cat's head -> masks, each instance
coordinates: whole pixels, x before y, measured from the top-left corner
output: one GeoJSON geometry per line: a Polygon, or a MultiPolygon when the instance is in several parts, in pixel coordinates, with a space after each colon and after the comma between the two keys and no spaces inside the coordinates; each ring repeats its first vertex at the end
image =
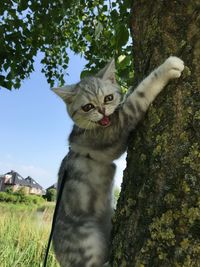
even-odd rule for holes
{"type": "Polygon", "coordinates": [[[113,60],[108,64],[94,76],[85,78],[78,83],[73,85],[56,88],[52,88],[54,92],[63,99],[67,106],[67,110],[70,116],[78,127],[82,128],[87,129],[93,129],[99,127],[108,127],[112,122],[110,119],[110,115],[115,111],[121,101],[121,94],[120,87],[117,83],[115,77],[115,64],[113,60]]]}

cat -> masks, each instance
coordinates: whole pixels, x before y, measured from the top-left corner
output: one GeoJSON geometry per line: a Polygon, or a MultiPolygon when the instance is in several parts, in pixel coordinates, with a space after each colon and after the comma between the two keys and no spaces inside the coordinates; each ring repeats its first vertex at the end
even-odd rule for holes
{"type": "Polygon", "coordinates": [[[115,172],[115,165],[112,161],[118,158],[124,153],[127,147],[127,140],[131,132],[136,126],[143,116],[149,106],[158,94],[171,79],[179,78],[184,68],[184,64],[182,60],[176,57],[171,56],[161,65],[142,81],[136,89],[122,101],[122,97],[120,87],[117,83],[115,76],[115,64],[113,60],[109,63],[93,77],[87,77],[83,79],[78,83],[73,85],[53,89],[54,92],[63,99],[66,104],[68,113],[74,122],[74,126],[69,138],[69,153],[63,160],[59,171],[58,190],[60,190],[62,180],[65,179],[63,190],[56,221],[53,237],[54,250],[58,261],[61,267],[102,267],[108,258],[109,248],[109,240],[111,228],[112,204],[112,193],[113,179],[115,172]]]}

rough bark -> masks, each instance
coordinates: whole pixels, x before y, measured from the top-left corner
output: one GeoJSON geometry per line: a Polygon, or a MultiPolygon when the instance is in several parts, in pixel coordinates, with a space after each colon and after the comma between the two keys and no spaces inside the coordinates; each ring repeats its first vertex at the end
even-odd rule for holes
{"type": "Polygon", "coordinates": [[[111,267],[196,267],[200,266],[200,4],[199,0],[183,1],[157,1],[139,0],[133,1],[132,22],[135,79],[137,83],[150,73],[154,68],[160,64],[170,55],[176,55],[184,60],[186,67],[180,79],[171,81],[150,108],[143,121],[131,135],[128,151],[127,162],[127,167],[124,173],[121,195],[118,204],[114,220],[111,260],[111,267]]]}

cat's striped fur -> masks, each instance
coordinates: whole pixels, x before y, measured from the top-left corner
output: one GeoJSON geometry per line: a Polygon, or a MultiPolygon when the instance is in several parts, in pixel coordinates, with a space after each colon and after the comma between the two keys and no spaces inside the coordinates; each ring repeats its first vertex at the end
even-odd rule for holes
{"type": "Polygon", "coordinates": [[[64,100],[67,105],[67,109],[75,124],[69,138],[70,153],[63,159],[59,173],[58,190],[65,171],[67,175],[56,223],[53,239],[54,247],[57,259],[62,267],[101,267],[106,262],[109,250],[109,238],[111,227],[112,203],[112,191],[113,179],[115,172],[115,167],[113,160],[117,159],[126,149],[127,145],[127,140],[131,130],[133,130],[146,111],[150,104],[171,78],[179,78],[184,67],[183,61],[176,57],[169,57],[161,66],[155,70],[121,103],[120,89],[115,80],[115,71],[114,60],[110,63],[94,77],[90,77],[86,78],[79,83],[69,87],[53,89],[64,100]],[[86,112],[82,109],[88,109],[93,108],[86,112]],[[111,101],[105,102],[106,99],[112,99],[111,101]],[[89,102],[93,106],[87,106],[89,102]]]}

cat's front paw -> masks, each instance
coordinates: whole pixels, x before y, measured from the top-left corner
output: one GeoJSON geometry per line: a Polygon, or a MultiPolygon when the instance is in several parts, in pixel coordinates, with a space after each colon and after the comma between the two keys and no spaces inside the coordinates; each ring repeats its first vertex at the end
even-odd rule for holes
{"type": "Polygon", "coordinates": [[[180,77],[182,72],[184,68],[184,63],[180,58],[173,56],[171,56],[163,63],[162,68],[163,66],[164,75],[165,75],[167,79],[173,79],[178,78],[180,77]]]}

